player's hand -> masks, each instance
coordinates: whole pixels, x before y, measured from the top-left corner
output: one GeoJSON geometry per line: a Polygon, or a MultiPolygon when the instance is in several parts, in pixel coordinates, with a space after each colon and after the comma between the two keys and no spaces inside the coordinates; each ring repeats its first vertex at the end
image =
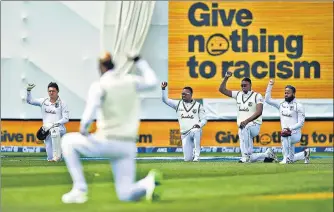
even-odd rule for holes
{"type": "Polygon", "coordinates": [[[195,128],[200,128],[200,125],[196,124],[192,127],[195,128]]]}
{"type": "Polygon", "coordinates": [[[167,88],[168,83],[166,82],[162,82],[161,85],[162,90],[165,90],[166,86],[167,88]]]}
{"type": "Polygon", "coordinates": [[[274,79],[270,79],[269,84],[270,85],[274,85],[275,82],[274,79]]]}
{"type": "Polygon", "coordinates": [[[246,119],[245,121],[241,122],[239,127],[242,129],[246,127],[245,126],[249,123],[246,119]]]}
{"type": "Polygon", "coordinates": [[[43,125],[43,129],[46,131],[50,130],[53,126],[53,123],[46,123],[44,124],[43,125]]]}
{"type": "Polygon", "coordinates": [[[84,136],[88,136],[90,134],[89,131],[90,124],[80,124],[80,126],[79,130],[80,134],[82,134],[84,136]]]}
{"type": "Polygon", "coordinates": [[[131,51],[129,51],[126,55],[129,61],[130,60],[138,60],[140,56],[139,53],[133,50],[131,51]]]}
{"type": "Polygon", "coordinates": [[[284,128],[281,132],[281,136],[283,137],[287,137],[291,136],[292,131],[288,128],[284,128]]]}
{"type": "Polygon", "coordinates": [[[26,91],[31,91],[35,86],[35,84],[31,83],[28,84],[26,89],[28,90],[26,91]]]}
{"type": "Polygon", "coordinates": [[[228,78],[232,76],[232,72],[228,71],[227,71],[225,75],[226,78],[228,78]]]}

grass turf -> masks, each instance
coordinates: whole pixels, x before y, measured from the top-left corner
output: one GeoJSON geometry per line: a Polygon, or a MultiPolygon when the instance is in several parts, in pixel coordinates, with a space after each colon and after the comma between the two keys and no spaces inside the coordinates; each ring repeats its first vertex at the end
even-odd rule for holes
{"type": "MultiPolygon", "coordinates": [[[[138,161],[137,170],[138,179],[144,177],[151,168],[162,170],[164,177],[163,183],[159,188],[163,193],[160,201],[150,204],[143,201],[135,203],[123,203],[118,201],[114,189],[113,180],[108,161],[83,161],[86,179],[89,184],[89,201],[82,205],[63,205],[60,200],[62,194],[69,191],[71,187],[71,180],[64,163],[49,163],[45,161],[34,160],[45,156],[42,154],[17,154],[7,153],[1,160],[1,212],[37,212],[41,211],[54,212],[64,211],[68,212],[109,211],[171,211],[175,212],[182,211],[245,211],[249,212],[254,211],[296,211],[313,212],[318,211],[325,212],[333,211],[333,159],[313,159],[310,164],[299,163],[286,165],[261,163],[241,164],[231,161],[224,161],[189,163],[177,161],[138,161]]],[[[181,153],[169,154],[143,154],[138,156],[181,156],[181,153]]],[[[203,153],[202,156],[222,156],[222,153],[203,153]]],[[[319,153],[311,155],[329,155],[333,157],[333,153],[319,153]]],[[[230,157],[236,154],[223,154],[230,157]]]]}

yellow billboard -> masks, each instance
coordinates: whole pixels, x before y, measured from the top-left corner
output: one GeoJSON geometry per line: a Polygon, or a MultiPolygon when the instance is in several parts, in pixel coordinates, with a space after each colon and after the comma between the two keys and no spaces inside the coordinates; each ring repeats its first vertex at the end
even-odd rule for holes
{"type": "MultiPolygon", "coordinates": [[[[141,121],[137,142],[137,147],[181,147],[179,125],[177,121],[141,121]]],[[[43,142],[38,140],[36,136],[36,133],[42,123],[41,121],[12,121],[9,120],[1,122],[1,146],[17,146],[40,147],[44,146],[43,142]]],[[[239,147],[238,129],[235,121],[209,121],[203,129],[201,144],[204,147],[239,147]]],[[[306,121],[306,122],[303,128],[301,141],[295,146],[324,147],[329,147],[333,146],[334,135],[333,132],[333,125],[331,121],[306,121]]],[[[254,146],[257,147],[281,146],[280,129],[280,125],[279,121],[264,121],[261,127],[260,135],[254,138],[254,146]]],[[[74,132],[78,131],[80,122],[78,121],[71,121],[66,124],[67,132],[74,132]]],[[[95,129],[95,123],[92,129],[92,133],[95,129]]]]}
{"type": "Polygon", "coordinates": [[[193,86],[195,98],[226,98],[218,90],[226,71],[232,71],[234,75],[228,80],[227,88],[231,90],[240,90],[240,82],[243,77],[251,77],[254,90],[264,95],[267,84],[270,78],[276,78],[276,83],[272,94],[274,98],[282,97],[284,87],[288,84],[295,85],[298,98],[333,98],[333,2],[327,2],[233,2],[183,2],[169,1],[169,27],[168,31],[169,45],[169,70],[168,74],[169,88],[169,97],[174,98],[180,98],[181,89],[185,86],[193,86]]]}

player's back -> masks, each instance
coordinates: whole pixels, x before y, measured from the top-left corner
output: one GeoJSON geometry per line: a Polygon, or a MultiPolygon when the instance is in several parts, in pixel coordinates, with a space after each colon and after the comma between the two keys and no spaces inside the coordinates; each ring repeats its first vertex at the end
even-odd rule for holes
{"type": "Polygon", "coordinates": [[[103,94],[103,102],[100,108],[100,112],[99,117],[97,121],[97,133],[107,139],[122,138],[128,138],[132,140],[136,138],[140,121],[139,117],[140,107],[140,102],[137,93],[136,89],[135,76],[129,75],[123,76],[119,76],[115,73],[111,72],[107,72],[102,76],[100,80],[100,84],[103,94]]]}

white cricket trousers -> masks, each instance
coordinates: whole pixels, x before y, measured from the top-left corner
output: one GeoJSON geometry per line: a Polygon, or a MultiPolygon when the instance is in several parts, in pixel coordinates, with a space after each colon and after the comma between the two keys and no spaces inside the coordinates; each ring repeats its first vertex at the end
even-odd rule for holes
{"type": "Polygon", "coordinates": [[[300,152],[295,154],[295,147],[294,145],[300,141],[301,137],[301,132],[297,132],[288,137],[281,137],[282,145],[283,161],[287,161],[286,160],[295,162],[296,161],[305,159],[304,151],[300,152]]]}
{"type": "MultiPolygon", "coordinates": [[[[54,150],[53,147],[52,143],[51,132],[46,138],[44,141],[46,151],[47,155],[47,160],[52,160],[54,158],[53,151],[54,150]]],[[[66,128],[64,126],[60,126],[59,129],[60,133],[60,137],[63,137],[66,132],[66,128]]]]}
{"type": "Polygon", "coordinates": [[[80,154],[89,157],[104,157],[109,158],[112,169],[117,196],[122,201],[136,201],[146,194],[146,191],[143,180],[141,180],[135,183],[136,171],[136,165],[135,161],[136,153],[136,145],[135,141],[107,140],[97,140],[94,134],[87,136],[85,136],[79,133],[66,133],[62,139],[62,150],[65,161],[73,182],[73,189],[76,189],[84,191],[88,191],[87,183],[86,183],[80,159],[80,154]]]}
{"type": "Polygon", "coordinates": [[[193,128],[195,129],[191,129],[187,134],[183,135],[181,135],[182,144],[184,157],[184,161],[192,161],[193,159],[193,157],[198,158],[199,158],[200,154],[201,146],[200,146],[202,131],[200,128],[193,128]]]}
{"type": "Polygon", "coordinates": [[[250,158],[250,162],[264,161],[264,159],[269,156],[265,153],[253,153],[253,138],[257,136],[259,134],[260,130],[260,125],[252,122],[252,123],[247,124],[245,128],[241,129],[239,127],[238,136],[239,134],[240,147],[242,158],[243,161],[248,155],[250,158]]]}

